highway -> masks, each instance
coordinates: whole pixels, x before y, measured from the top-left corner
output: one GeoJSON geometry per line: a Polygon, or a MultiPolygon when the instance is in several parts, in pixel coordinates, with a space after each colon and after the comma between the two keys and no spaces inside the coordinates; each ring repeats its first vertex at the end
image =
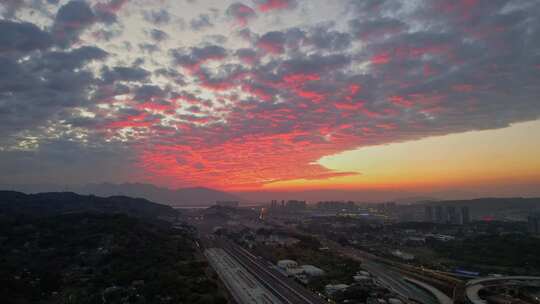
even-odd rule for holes
{"type": "Polygon", "coordinates": [[[211,248],[205,250],[205,254],[208,260],[234,299],[235,303],[242,304],[285,304],[278,299],[267,289],[263,286],[238,263],[234,261],[234,259],[221,248],[211,248]]]}
{"type": "MultiPolygon", "coordinates": [[[[406,281],[405,277],[413,277],[417,278],[421,277],[430,283],[437,282],[444,284],[455,291],[455,287],[459,285],[462,281],[439,272],[429,269],[396,262],[353,247],[343,246],[321,235],[315,235],[321,242],[321,244],[342,255],[362,262],[362,267],[378,278],[381,283],[401,296],[421,303],[430,304],[436,304],[440,302],[433,294],[406,281]]],[[[313,236],[298,230],[287,227],[285,229],[292,233],[313,236]]],[[[283,223],[276,223],[276,225],[284,227],[283,223]]]]}
{"type": "MultiPolygon", "coordinates": [[[[437,304],[439,302],[435,296],[424,290],[405,280],[405,276],[401,272],[405,269],[411,271],[414,267],[388,260],[358,249],[346,246],[342,246],[326,238],[322,238],[323,244],[347,257],[360,261],[363,268],[379,279],[382,284],[403,297],[425,304],[437,304]]],[[[432,273],[426,271],[421,274],[425,275],[431,275],[432,273]]]]}
{"type": "Polygon", "coordinates": [[[263,285],[267,289],[276,297],[284,303],[293,304],[320,304],[327,303],[326,301],[312,292],[306,289],[293,280],[285,276],[276,270],[272,268],[266,260],[257,257],[241,247],[229,241],[223,240],[219,240],[214,243],[230,255],[263,285]]]}
{"type": "Polygon", "coordinates": [[[406,281],[401,275],[390,270],[378,263],[366,260],[362,262],[362,267],[376,277],[384,285],[391,290],[404,297],[425,304],[438,304],[438,300],[423,290],[406,281]]]}

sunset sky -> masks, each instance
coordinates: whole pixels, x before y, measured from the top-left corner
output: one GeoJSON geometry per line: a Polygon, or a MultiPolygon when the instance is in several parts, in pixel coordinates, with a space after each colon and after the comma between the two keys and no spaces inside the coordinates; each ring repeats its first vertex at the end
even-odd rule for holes
{"type": "Polygon", "coordinates": [[[0,11],[0,184],[40,183],[77,184],[92,182],[144,182],[172,188],[203,186],[227,190],[378,189],[402,189],[414,191],[461,189],[511,195],[537,195],[540,181],[540,0],[257,0],[233,1],[220,0],[1,0],[0,11]]]}

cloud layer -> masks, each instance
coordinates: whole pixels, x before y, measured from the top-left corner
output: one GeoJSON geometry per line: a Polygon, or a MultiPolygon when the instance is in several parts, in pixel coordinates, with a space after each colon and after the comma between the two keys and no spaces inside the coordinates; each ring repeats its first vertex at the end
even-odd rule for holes
{"type": "Polygon", "coordinates": [[[225,188],[249,188],[292,179],[322,179],[359,173],[355,172],[333,172],[316,163],[321,157],[364,146],[416,139],[428,136],[504,127],[516,122],[540,118],[540,4],[536,0],[384,1],[273,1],[216,2],[127,0],[77,1],[29,1],[0,3],[0,112],[0,165],[6,173],[1,179],[40,182],[55,178],[58,182],[117,179],[152,182],[170,186],[202,185],[225,188]]]}

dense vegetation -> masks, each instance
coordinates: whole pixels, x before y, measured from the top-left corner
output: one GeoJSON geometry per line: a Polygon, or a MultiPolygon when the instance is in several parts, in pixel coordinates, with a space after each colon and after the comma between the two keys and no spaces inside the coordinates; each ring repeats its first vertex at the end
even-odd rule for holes
{"type": "Polygon", "coordinates": [[[122,196],[115,196],[106,198],[89,195],[80,195],[68,192],[60,193],[44,193],[28,195],[23,193],[10,191],[0,191],[0,215],[21,216],[25,218],[34,217],[41,217],[67,213],[79,213],[83,212],[102,213],[118,213],[127,214],[131,216],[146,218],[173,218],[177,216],[178,212],[169,206],[154,203],[144,199],[133,198],[122,196]]]}
{"type": "Polygon", "coordinates": [[[299,238],[300,242],[294,245],[285,247],[274,247],[262,245],[258,245],[253,249],[256,253],[275,263],[280,260],[287,259],[295,260],[301,265],[305,264],[317,266],[325,271],[325,275],[321,277],[313,278],[309,281],[308,286],[313,289],[322,292],[326,284],[348,283],[352,283],[353,277],[360,268],[360,263],[351,259],[334,254],[329,254],[328,252],[320,250],[321,245],[317,239],[309,237],[296,235],[295,237],[299,238]]]}
{"type": "Polygon", "coordinates": [[[3,220],[0,224],[1,233],[0,244],[0,303],[7,303],[226,303],[225,299],[219,295],[216,284],[205,276],[206,262],[197,257],[190,237],[183,232],[123,215],[70,214],[29,221],[15,221],[3,220]]]}
{"type": "Polygon", "coordinates": [[[468,238],[461,241],[439,242],[433,242],[431,245],[439,255],[457,262],[457,265],[480,271],[495,271],[499,269],[509,274],[515,273],[516,274],[524,273],[531,274],[540,274],[540,239],[531,237],[525,234],[509,234],[505,235],[487,235],[468,238]]]}
{"type": "Polygon", "coordinates": [[[203,257],[196,251],[190,226],[179,224],[175,227],[161,219],[173,220],[179,215],[174,209],[144,200],[125,197],[102,198],[93,196],[82,196],[72,193],[54,193],[30,195],[14,192],[0,192],[0,303],[82,303],[226,303],[214,280],[206,276],[207,264],[203,257]]]}

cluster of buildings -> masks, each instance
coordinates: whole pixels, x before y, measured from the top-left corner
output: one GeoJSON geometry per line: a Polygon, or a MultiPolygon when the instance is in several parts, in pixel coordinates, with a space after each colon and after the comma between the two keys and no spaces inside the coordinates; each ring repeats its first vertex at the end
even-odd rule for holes
{"type": "Polygon", "coordinates": [[[341,283],[325,285],[325,293],[330,296],[334,295],[338,292],[345,291],[349,289],[354,289],[361,292],[357,294],[363,294],[364,299],[355,298],[351,299],[346,299],[344,303],[350,302],[355,303],[360,302],[368,304],[403,304],[404,302],[396,294],[380,284],[380,282],[367,271],[361,270],[356,273],[353,277],[353,283],[349,285],[341,283]]]}
{"type": "MultiPolygon", "coordinates": [[[[368,271],[360,270],[353,277],[353,283],[351,284],[338,283],[325,285],[325,294],[328,296],[332,296],[341,291],[344,291],[350,288],[359,288],[365,290],[367,297],[366,302],[372,304],[404,304],[395,294],[379,284],[377,280],[368,271]]],[[[294,260],[287,259],[278,261],[277,265],[278,269],[287,276],[293,277],[306,284],[310,278],[325,276],[325,271],[312,265],[300,265],[294,260]]]]}
{"type": "Polygon", "coordinates": [[[286,275],[295,277],[303,283],[307,283],[309,278],[316,277],[324,276],[325,274],[324,270],[312,265],[299,265],[296,261],[287,259],[278,261],[277,265],[279,270],[283,272],[286,275]]]}
{"type": "Polygon", "coordinates": [[[336,211],[353,210],[358,209],[358,206],[352,201],[345,202],[343,201],[321,201],[316,204],[317,209],[324,210],[332,211],[336,211]]]}
{"type": "Polygon", "coordinates": [[[283,201],[279,202],[276,200],[272,200],[270,206],[270,211],[291,211],[293,212],[306,210],[307,206],[307,205],[306,201],[292,200],[287,200],[289,201],[281,200],[283,201]]]}
{"type": "Polygon", "coordinates": [[[300,240],[296,238],[288,236],[275,234],[265,235],[261,234],[257,234],[255,238],[255,242],[258,243],[263,244],[267,246],[281,246],[286,247],[294,245],[300,242],[300,240]]]}
{"type": "Polygon", "coordinates": [[[407,261],[411,261],[415,259],[415,256],[412,254],[396,249],[391,252],[392,255],[402,260],[407,261]]]}
{"type": "Polygon", "coordinates": [[[468,206],[438,205],[433,206],[431,205],[427,205],[424,210],[425,220],[427,222],[446,224],[463,225],[471,223],[471,218],[470,211],[468,206]]]}

